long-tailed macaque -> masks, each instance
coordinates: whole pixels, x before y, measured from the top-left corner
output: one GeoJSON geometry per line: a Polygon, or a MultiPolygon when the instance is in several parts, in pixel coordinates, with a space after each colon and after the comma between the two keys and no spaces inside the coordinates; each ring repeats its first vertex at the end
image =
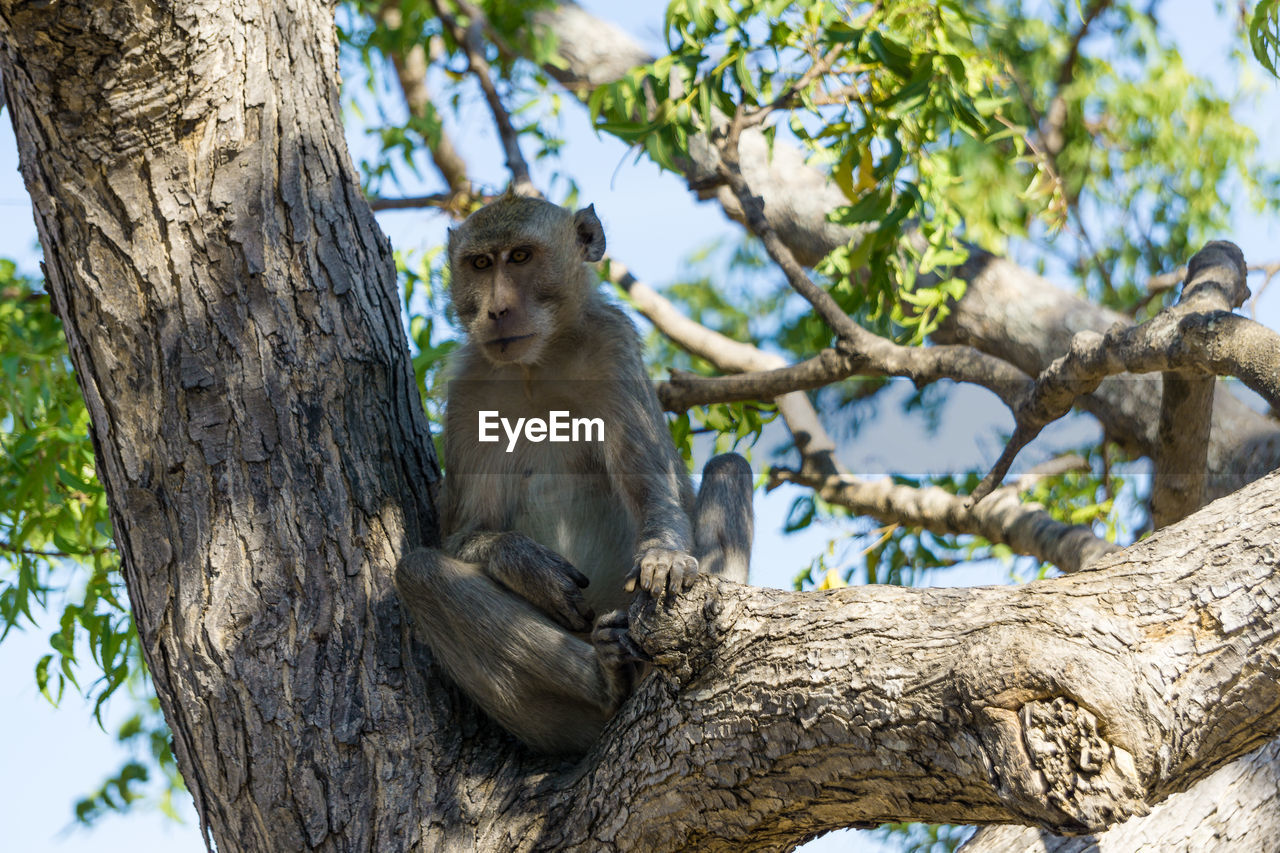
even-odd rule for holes
{"type": "Polygon", "coordinates": [[[453,307],[468,339],[455,355],[445,417],[444,547],[416,549],[401,561],[395,578],[404,604],[435,656],[456,682],[496,721],[531,747],[548,753],[585,753],[631,690],[637,653],[628,636],[627,607],[639,589],[658,599],[682,593],[700,570],[745,583],[752,535],[751,472],[743,457],[727,453],[708,462],[697,500],[643,368],[639,336],[625,315],[601,296],[589,264],[602,258],[606,239],[593,207],[572,211],[508,192],[449,233],[453,307]]]}

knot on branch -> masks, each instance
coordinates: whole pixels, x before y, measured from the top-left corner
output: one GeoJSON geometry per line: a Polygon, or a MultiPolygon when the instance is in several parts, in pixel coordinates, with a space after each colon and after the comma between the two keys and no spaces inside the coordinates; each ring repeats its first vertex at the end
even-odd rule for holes
{"type": "Polygon", "coordinates": [[[1096,716],[1065,697],[1057,697],[1050,702],[1032,701],[1022,706],[1023,741],[1033,764],[1045,777],[1048,800],[1067,811],[1076,794],[1100,790],[1100,774],[1113,752],[1111,746],[1099,735],[1096,716]]]}
{"type": "Polygon", "coordinates": [[[710,665],[715,657],[724,637],[733,626],[740,604],[733,590],[741,586],[702,574],[695,581],[692,587],[676,596],[658,600],[646,595],[638,597],[630,609],[630,634],[638,646],[649,655],[655,666],[668,672],[683,684],[690,682],[710,665]]]}
{"type": "Polygon", "coordinates": [[[1097,832],[1133,816],[1148,814],[1149,810],[1132,756],[1124,749],[1108,742],[1102,735],[1096,715],[1068,697],[1059,697],[1026,701],[1017,713],[1001,708],[984,708],[980,713],[988,739],[997,790],[1015,813],[1034,823],[1065,834],[1097,832]]]}

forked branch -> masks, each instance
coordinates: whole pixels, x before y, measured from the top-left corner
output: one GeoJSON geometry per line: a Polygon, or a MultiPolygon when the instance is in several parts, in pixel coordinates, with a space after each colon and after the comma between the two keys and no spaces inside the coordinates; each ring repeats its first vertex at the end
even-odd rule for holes
{"type": "Polygon", "coordinates": [[[1236,376],[1274,406],[1280,406],[1280,336],[1253,321],[1230,312],[1248,297],[1243,255],[1233,243],[1214,240],[1193,257],[1180,301],[1139,326],[1116,325],[1104,335],[1089,331],[1077,333],[1068,352],[1042,371],[1029,395],[1015,411],[1016,430],[1001,456],[970,497],[975,504],[999,485],[1016,455],[1049,424],[1068,413],[1078,398],[1095,390],[1103,378],[1125,372],[1138,374],[1161,371],[1183,371],[1236,376]]]}

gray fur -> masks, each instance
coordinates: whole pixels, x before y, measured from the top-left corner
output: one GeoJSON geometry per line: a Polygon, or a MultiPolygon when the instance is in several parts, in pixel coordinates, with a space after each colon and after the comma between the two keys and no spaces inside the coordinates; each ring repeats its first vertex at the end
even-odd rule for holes
{"type": "Polygon", "coordinates": [[[445,420],[444,548],[415,550],[401,562],[395,579],[406,607],[440,663],[463,689],[496,721],[536,750],[570,755],[585,752],[632,688],[638,654],[627,635],[625,611],[639,588],[656,597],[679,594],[702,569],[745,583],[751,543],[751,476],[746,461],[732,453],[710,460],[697,503],[683,462],[675,450],[642,363],[639,337],[625,314],[602,299],[584,262],[603,255],[604,235],[592,207],[573,213],[548,203],[509,194],[479,211],[449,235],[453,306],[469,337],[456,356],[445,420]],[[554,409],[604,419],[604,443],[520,443],[509,453],[504,443],[480,443],[477,412],[494,409],[507,419],[545,417],[554,409]]]}

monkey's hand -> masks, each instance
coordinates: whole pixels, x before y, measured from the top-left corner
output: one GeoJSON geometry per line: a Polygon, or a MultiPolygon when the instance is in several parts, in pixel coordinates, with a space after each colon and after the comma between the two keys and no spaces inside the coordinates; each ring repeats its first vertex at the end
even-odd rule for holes
{"type": "Polygon", "coordinates": [[[590,580],[559,554],[522,534],[510,532],[501,535],[490,554],[487,567],[490,577],[523,598],[558,624],[570,631],[583,632],[591,627],[595,615],[581,593],[590,580]]]}
{"type": "Polygon", "coordinates": [[[633,591],[639,586],[655,598],[662,599],[668,592],[674,594],[690,587],[699,570],[698,561],[685,551],[658,548],[651,548],[637,555],[634,567],[627,577],[625,588],[628,592],[633,591]]]}

